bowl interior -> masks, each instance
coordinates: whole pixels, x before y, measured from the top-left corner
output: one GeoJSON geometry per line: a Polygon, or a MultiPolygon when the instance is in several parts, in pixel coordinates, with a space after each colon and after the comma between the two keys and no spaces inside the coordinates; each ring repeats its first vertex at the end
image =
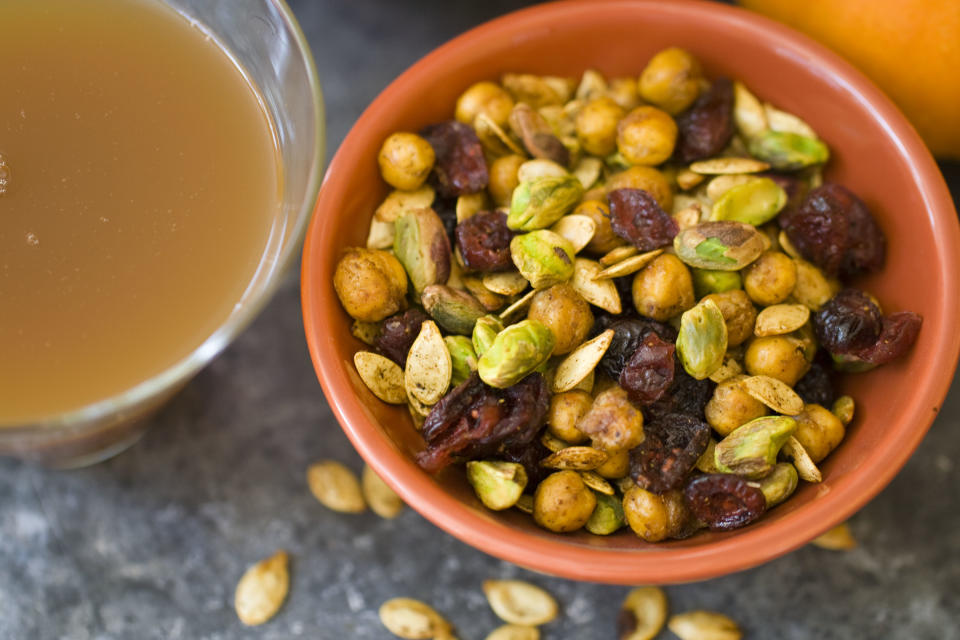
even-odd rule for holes
{"type": "Polygon", "coordinates": [[[954,368],[959,344],[949,327],[956,326],[957,228],[948,194],[928,153],[891,103],[841,60],[785,28],[733,8],[690,2],[613,2],[550,4],[515,14],[477,28],[429,55],[394,82],[365,112],[344,142],[328,172],[305,249],[303,272],[305,322],[312,355],[329,401],[358,450],[412,505],[441,527],[488,552],[532,568],[569,577],[610,582],[695,580],[751,566],[788,551],[849,516],[887,483],[915,447],[935,415],[954,368]],[[887,264],[881,274],[857,283],[877,295],[886,310],[912,309],[926,318],[918,342],[910,356],[871,373],[845,377],[842,390],[856,398],[857,415],[843,444],[823,463],[824,483],[803,484],[793,498],[750,527],[730,533],[701,533],[687,540],[648,545],[627,530],[606,538],[583,533],[560,536],[537,528],[528,516],[513,511],[496,514],[483,509],[457,468],[431,478],[419,470],[410,459],[423,445],[405,410],[379,402],[364,386],[351,364],[354,351],[365,347],[350,335],[350,322],[331,287],[333,268],[343,247],[364,244],[371,214],[388,191],[378,172],[376,155],[383,138],[397,130],[416,131],[427,124],[451,118],[456,97],[471,83],[510,71],[577,76],[589,67],[610,75],[638,75],[653,52],[674,44],[688,49],[701,60],[707,73],[740,79],[760,97],[802,117],[814,127],[834,152],[825,176],[850,188],[870,206],[889,240],[887,264]]]}

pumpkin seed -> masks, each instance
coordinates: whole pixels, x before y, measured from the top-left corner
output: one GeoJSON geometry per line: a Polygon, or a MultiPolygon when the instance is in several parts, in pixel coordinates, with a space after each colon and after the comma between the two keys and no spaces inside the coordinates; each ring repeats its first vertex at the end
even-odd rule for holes
{"type": "Polygon", "coordinates": [[[474,275],[462,275],[462,281],[463,285],[481,304],[487,311],[495,311],[503,307],[506,301],[505,297],[492,291],[485,286],[481,277],[474,275]]]}
{"type": "Polygon", "coordinates": [[[615,491],[613,487],[608,481],[593,470],[580,471],[581,478],[586,486],[595,491],[602,494],[611,496],[615,495],[615,491]]]}
{"type": "Polygon", "coordinates": [[[361,379],[370,391],[380,399],[391,404],[406,404],[406,395],[403,372],[397,364],[388,358],[375,353],[364,351],[359,351],[354,354],[354,363],[361,379]]]}
{"type": "Polygon", "coordinates": [[[667,618],[667,598],[662,589],[653,586],[636,588],[629,592],[621,607],[621,615],[625,620],[624,628],[617,640],[652,640],[662,629],[667,618]]]}
{"type": "Polygon", "coordinates": [[[742,633],[736,623],[728,617],[720,613],[698,610],[672,616],[667,623],[668,629],[682,640],[741,640],[742,633]]]}
{"type": "Polygon", "coordinates": [[[249,567],[239,581],[236,587],[234,599],[235,610],[239,619],[244,625],[253,626],[262,624],[274,616],[280,608],[286,597],[289,590],[288,554],[284,550],[279,550],[271,556],[249,567]]]}
{"type": "Polygon", "coordinates": [[[379,617],[383,625],[396,636],[410,640],[426,640],[438,637],[449,637],[452,630],[450,623],[431,607],[423,602],[409,598],[394,598],[383,603],[379,609],[379,617]]]}
{"type": "MultiPolygon", "coordinates": [[[[592,370],[589,374],[574,387],[575,390],[582,390],[588,393],[592,393],[594,385],[595,379],[595,374],[592,370]]],[[[552,389],[552,382],[550,386],[552,389]]]]}
{"type": "Polygon", "coordinates": [[[448,389],[452,376],[452,362],[441,332],[433,321],[427,320],[422,323],[420,331],[408,353],[404,376],[407,393],[425,404],[431,405],[436,403],[448,389]]]}
{"type": "Polygon", "coordinates": [[[354,473],[341,463],[331,460],[324,460],[310,465],[307,471],[307,481],[310,491],[319,502],[329,509],[344,513],[362,513],[366,508],[359,481],[354,473]]]}
{"type": "Polygon", "coordinates": [[[462,279],[464,274],[463,269],[458,259],[450,260],[450,275],[445,285],[453,289],[466,289],[462,279]]]}
{"type": "Polygon", "coordinates": [[[546,449],[552,452],[558,452],[570,446],[568,443],[554,436],[548,431],[544,431],[540,438],[541,442],[546,449]]]}
{"type": "Polygon", "coordinates": [[[698,161],[693,163],[689,166],[689,170],[696,173],[708,175],[727,174],[741,174],[756,173],[768,170],[770,167],[769,163],[752,158],[734,157],[719,157],[698,161]]]}
{"type": "Polygon", "coordinates": [[[518,317],[528,309],[536,292],[535,290],[531,290],[513,303],[502,312],[499,315],[500,319],[507,323],[518,317]]]}
{"type": "Polygon", "coordinates": [[[783,252],[795,259],[802,259],[802,256],[790,240],[786,230],[781,230],[778,235],[778,243],[783,252]]]}
{"type": "Polygon", "coordinates": [[[728,354],[724,358],[723,362],[720,367],[709,376],[710,380],[718,384],[735,377],[743,373],[743,369],[737,360],[728,354]]]}
{"type": "Polygon", "coordinates": [[[404,504],[401,498],[384,482],[380,476],[367,465],[364,466],[361,476],[361,485],[363,496],[373,512],[384,519],[391,519],[395,517],[403,510],[404,504]]]}
{"type": "Polygon", "coordinates": [[[577,214],[571,214],[561,218],[549,228],[550,230],[569,241],[573,247],[575,253],[579,253],[592,239],[596,229],[596,224],[594,220],[588,216],[577,214]]]}
{"type": "Polygon", "coordinates": [[[407,403],[411,411],[411,413],[424,418],[429,415],[429,414],[432,409],[432,405],[430,405],[423,403],[410,394],[408,392],[407,399],[407,403]]]}
{"type": "Polygon", "coordinates": [[[763,309],[757,314],[754,332],[756,336],[761,337],[786,334],[799,329],[809,321],[810,311],[807,306],[800,304],[776,304],[763,309]]]}
{"type": "Polygon", "coordinates": [[[754,175],[740,174],[728,174],[715,176],[706,186],[706,194],[709,199],[715,202],[726,192],[735,187],[760,179],[760,178],[754,175]]]}
{"type": "Polygon", "coordinates": [[[506,622],[521,625],[536,626],[547,623],[556,618],[558,611],[557,603],[552,596],[542,589],[527,582],[516,580],[486,580],[483,584],[483,590],[492,609],[496,615],[506,622]]]}
{"type": "Polygon", "coordinates": [[[574,264],[574,271],[571,283],[575,290],[589,303],[614,314],[619,314],[622,310],[619,294],[614,283],[610,279],[595,280],[596,276],[602,271],[601,267],[597,262],[583,258],[576,258],[574,264]]]}
{"type": "Polygon", "coordinates": [[[599,263],[604,266],[610,266],[635,255],[640,251],[637,248],[631,245],[624,245],[611,250],[599,259],[599,263]]]}
{"type": "Polygon", "coordinates": [[[704,175],[691,171],[688,169],[680,169],[677,174],[675,179],[679,188],[683,190],[688,190],[695,187],[705,179],[704,175]]]}
{"type": "Polygon", "coordinates": [[[522,494],[514,506],[516,508],[522,512],[529,514],[533,514],[534,502],[533,496],[529,494],[522,494]]]}
{"type": "Polygon", "coordinates": [[[366,344],[372,346],[379,335],[380,331],[380,323],[374,323],[355,320],[351,327],[351,331],[352,335],[366,344]]]}
{"type": "Polygon", "coordinates": [[[407,407],[412,423],[414,427],[417,431],[421,431],[425,422],[425,415],[421,414],[414,408],[412,404],[408,403],[407,407]]]}
{"type": "Polygon", "coordinates": [[[541,158],[536,158],[525,162],[520,165],[518,169],[517,176],[519,182],[526,182],[543,177],[565,177],[571,174],[565,168],[552,160],[541,158]]]}
{"type": "Polygon", "coordinates": [[[739,81],[735,81],[733,85],[734,95],[734,103],[733,116],[735,124],[740,133],[749,138],[761,133],[769,127],[765,110],[758,99],[739,81]]]}
{"type": "Polygon", "coordinates": [[[455,207],[456,218],[458,223],[462,222],[482,210],[486,205],[486,193],[482,191],[477,193],[460,195],[457,199],[455,207]]]}
{"type": "Polygon", "coordinates": [[[794,133],[806,137],[814,139],[819,139],[815,130],[799,117],[793,114],[779,109],[768,103],[763,103],[766,118],[769,124],[769,128],[775,131],[794,133]]]}
{"type": "Polygon", "coordinates": [[[542,467],[560,470],[590,471],[602,465],[609,456],[604,452],[589,446],[569,446],[546,457],[539,463],[542,467]]]}
{"type": "Polygon", "coordinates": [[[845,395],[838,398],[833,404],[832,411],[837,418],[846,426],[850,424],[854,416],[855,410],[855,404],[854,400],[851,396],[845,395]]]}
{"type": "Polygon", "coordinates": [[[842,523],[819,536],[810,542],[815,546],[830,550],[849,550],[857,547],[857,542],[850,530],[848,523],[842,523]]]}
{"type": "Polygon", "coordinates": [[[613,329],[608,329],[594,338],[582,344],[568,354],[562,362],[558,365],[553,385],[553,393],[561,393],[572,390],[590,373],[594,370],[611,344],[614,334],[613,329]]]}
{"type": "Polygon", "coordinates": [[[374,217],[371,222],[366,245],[367,249],[387,249],[392,248],[395,237],[395,226],[393,222],[383,222],[374,217]]]}
{"type": "Polygon", "coordinates": [[[606,268],[595,276],[595,279],[609,279],[628,275],[639,271],[645,267],[664,251],[661,249],[656,249],[651,251],[629,257],[606,268]]]}
{"type": "Polygon", "coordinates": [[[484,148],[496,157],[512,154],[526,156],[526,151],[504,131],[497,123],[484,113],[480,113],[475,117],[473,125],[477,136],[484,148]]]}
{"type": "Polygon", "coordinates": [[[822,480],[822,474],[804,447],[794,436],[790,436],[783,446],[782,451],[785,455],[792,459],[798,473],[800,479],[812,483],[820,483],[822,480]]]}
{"type": "Polygon", "coordinates": [[[390,193],[375,211],[375,218],[381,222],[393,222],[410,210],[430,207],[434,202],[435,192],[432,186],[425,185],[414,191],[405,191],[395,190],[390,193]]]}
{"type": "Polygon", "coordinates": [[[486,640],[539,640],[540,633],[537,627],[521,625],[506,624],[496,629],[486,636],[486,640]]]}
{"type": "Polygon", "coordinates": [[[799,303],[809,307],[812,311],[816,311],[836,293],[830,281],[819,268],[804,260],[795,258],[796,269],[797,273],[795,285],[791,295],[799,303]]]}
{"type": "Polygon", "coordinates": [[[495,293],[507,296],[511,296],[516,295],[522,292],[529,286],[529,282],[519,273],[515,271],[508,271],[504,272],[495,272],[482,275],[482,282],[486,288],[495,293]]]}
{"type": "Polygon", "coordinates": [[[603,162],[598,158],[591,156],[586,156],[579,161],[572,171],[573,175],[580,181],[585,190],[590,188],[596,183],[600,176],[603,166],[603,162]]]}
{"type": "Polygon", "coordinates": [[[588,69],[583,72],[580,82],[575,92],[576,99],[585,101],[606,95],[608,90],[608,84],[604,76],[599,72],[592,69],[588,69]]]}
{"type": "Polygon", "coordinates": [[[795,391],[783,382],[775,378],[763,375],[746,377],[741,383],[744,391],[778,413],[789,416],[794,416],[799,414],[803,411],[804,405],[803,401],[795,391]]]}

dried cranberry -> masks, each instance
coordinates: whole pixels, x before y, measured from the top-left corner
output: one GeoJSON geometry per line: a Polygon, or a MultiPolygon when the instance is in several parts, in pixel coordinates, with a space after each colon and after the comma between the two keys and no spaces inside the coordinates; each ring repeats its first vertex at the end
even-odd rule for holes
{"type": "Polygon", "coordinates": [[[435,153],[436,159],[433,171],[438,193],[442,196],[448,197],[479,192],[487,186],[489,177],[482,146],[472,127],[466,124],[454,121],[448,121],[426,127],[420,133],[431,145],[435,153]]]}
{"type": "Polygon", "coordinates": [[[689,375],[682,366],[675,354],[675,361],[674,368],[675,372],[674,381],[667,393],[659,400],[648,407],[646,412],[653,417],[675,413],[680,413],[699,418],[703,416],[705,408],[713,394],[716,384],[708,379],[698,380],[689,375]]]}
{"type": "Polygon", "coordinates": [[[651,332],[655,333],[665,340],[673,342],[676,338],[676,332],[670,326],[648,318],[630,317],[622,317],[599,315],[592,331],[595,336],[608,329],[615,330],[611,343],[600,362],[598,367],[612,379],[618,380],[623,368],[646,336],[651,332]]]}
{"type": "Polygon", "coordinates": [[[732,114],[733,110],[733,85],[729,79],[720,77],[714,80],[709,90],[700,96],[691,108],[679,115],[676,119],[678,134],[675,155],[681,162],[689,162],[717,155],[726,147],[733,135],[734,129],[732,114]]]}
{"type": "Polygon", "coordinates": [[[687,484],[684,494],[686,504],[696,518],[702,521],[712,530],[726,530],[738,528],[757,520],[766,510],[766,502],[763,493],[759,487],[738,476],[731,474],[709,474],[695,477],[687,484]]]}
{"type": "Polygon", "coordinates": [[[867,362],[876,365],[884,364],[906,353],[915,342],[922,324],[922,317],[915,313],[906,311],[891,314],[883,318],[880,336],[874,344],[860,351],[856,355],[867,362]]]}
{"type": "Polygon", "coordinates": [[[828,183],[810,191],[797,209],[781,213],[778,220],[792,243],[803,256],[831,275],[839,275],[846,278],[879,269],[883,265],[885,254],[885,238],[865,204],[851,192],[840,185],[828,183]]]}
{"type": "Polygon", "coordinates": [[[641,251],[649,251],[671,244],[679,229],[673,218],[662,209],[652,195],[643,189],[625,188],[612,190],[608,195],[610,210],[610,223],[614,233],[630,242],[641,251]]]}
{"type": "Polygon", "coordinates": [[[656,333],[651,332],[646,336],[622,369],[619,378],[619,383],[628,393],[631,400],[637,404],[648,405],[660,399],[673,383],[675,367],[674,357],[675,344],[662,340],[656,333]]]}
{"type": "Polygon", "coordinates": [[[813,324],[817,340],[832,354],[855,354],[875,344],[879,338],[882,325],[882,316],[880,310],[864,292],[854,289],[844,289],[822,306],[813,316],[813,324]]]}
{"type": "Polygon", "coordinates": [[[700,419],[684,414],[665,414],[658,417],[644,426],[645,440],[630,452],[630,475],[638,485],[652,492],[660,494],[681,487],[685,479],[707,447],[711,431],[709,425],[700,419]]]}
{"type": "Polygon", "coordinates": [[[442,222],[451,247],[455,246],[455,230],[457,225],[456,210],[456,198],[451,198],[437,197],[431,206],[442,222]]]}
{"type": "Polygon", "coordinates": [[[540,462],[552,453],[542,443],[539,436],[542,431],[541,429],[529,443],[512,447],[504,451],[502,455],[504,460],[521,464],[524,468],[528,479],[525,491],[529,492],[548,476],[554,470],[541,466],[540,462]]]}
{"type": "Polygon", "coordinates": [[[526,445],[534,439],[543,424],[549,407],[550,395],[542,375],[533,373],[514,385],[502,390],[486,386],[474,372],[467,380],[450,392],[435,405],[424,422],[422,433],[428,447],[417,455],[417,461],[424,470],[434,474],[458,459],[469,459],[495,454],[526,445]]]}
{"type": "Polygon", "coordinates": [[[816,404],[826,407],[830,407],[836,398],[836,394],[833,384],[832,370],[820,362],[814,361],[807,373],[794,386],[795,391],[805,403],[816,404]]]}
{"type": "Polygon", "coordinates": [[[375,346],[379,352],[404,368],[408,351],[419,333],[422,323],[429,318],[424,312],[416,308],[412,308],[406,311],[387,318],[382,323],[380,332],[375,341],[375,346]]]}
{"type": "Polygon", "coordinates": [[[510,250],[510,243],[515,234],[507,226],[507,216],[501,210],[479,212],[460,223],[456,229],[456,245],[467,268],[479,271],[503,271],[513,267],[510,250]]]}

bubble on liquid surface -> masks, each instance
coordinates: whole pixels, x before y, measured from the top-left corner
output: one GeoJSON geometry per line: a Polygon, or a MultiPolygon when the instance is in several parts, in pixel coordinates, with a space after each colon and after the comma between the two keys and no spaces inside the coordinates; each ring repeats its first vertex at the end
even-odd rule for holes
{"type": "Polygon", "coordinates": [[[5,194],[9,187],[11,177],[11,173],[9,165],[3,154],[0,154],[0,196],[5,194]]]}
{"type": "Polygon", "coordinates": [[[38,236],[32,232],[28,232],[26,235],[26,240],[27,244],[33,247],[39,246],[40,242],[38,236]]]}

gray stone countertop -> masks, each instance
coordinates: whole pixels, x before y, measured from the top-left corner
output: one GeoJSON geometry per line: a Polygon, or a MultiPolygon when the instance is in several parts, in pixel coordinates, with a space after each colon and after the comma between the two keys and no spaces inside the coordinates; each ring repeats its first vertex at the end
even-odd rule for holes
{"type": "MultiPolygon", "coordinates": [[[[361,462],[336,423],[316,381],[303,338],[296,271],[257,321],[155,418],[154,428],[134,447],[106,463],[78,471],[58,472],[0,459],[0,638],[89,640],[345,638],[378,639],[391,637],[378,621],[377,608],[386,599],[403,594],[430,602],[456,624],[464,640],[479,640],[498,624],[479,588],[485,578],[515,576],[531,580],[552,592],[563,606],[560,619],[543,627],[544,638],[596,640],[615,638],[615,618],[626,589],[543,577],[489,557],[443,533],[410,509],[391,522],[372,515],[342,515],[325,510],[305,489],[304,470],[319,457],[341,459],[359,471],[361,462]],[[232,609],[233,589],[246,566],[281,547],[290,551],[293,581],[288,600],[275,619],[253,630],[241,626],[232,609]]],[[[956,640],[960,638],[960,507],[957,500],[957,462],[960,458],[960,384],[957,380],[928,436],[895,481],[850,522],[860,547],[847,553],[807,547],[755,569],[711,581],[666,588],[674,611],[703,608],[725,612],[741,624],[748,638],[956,640]]],[[[330,154],[361,111],[392,78],[430,49],[469,27],[521,4],[505,1],[295,0],[292,4],[313,47],[326,96],[330,154]]],[[[960,165],[942,165],[957,198],[960,193],[960,165]]]]}

